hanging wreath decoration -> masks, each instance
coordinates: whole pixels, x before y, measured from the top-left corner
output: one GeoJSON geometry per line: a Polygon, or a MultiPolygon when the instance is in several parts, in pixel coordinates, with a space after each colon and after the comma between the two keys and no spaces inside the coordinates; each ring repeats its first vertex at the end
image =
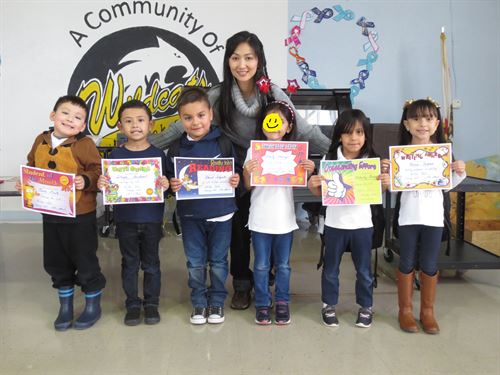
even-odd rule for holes
{"type": "MultiPolygon", "coordinates": [[[[292,16],[290,22],[299,24],[292,27],[289,35],[284,42],[289,54],[295,59],[298,67],[302,73],[302,82],[311,88],[324,88],[319,81],[317,71],[313,69],[305,57],[299,54],[299,48],[301,45],[300,36],[306,26],[307,22],[321,23],[324,20],[331,19],[336,22],[347,21],[347,22],[355,20],[355,13],[351,10],[344,10],[341,5],[336,5],[331,8],[326,8],[322,10],[316,7],[303,12],[301,16],[297,15],[292,16]]],[[[354,102],[354,98],[360,94],[360,91],[365,89],[366,85],[366,81],[370,76],[374,64],[377,60],[380,47],[377,43],[379,37],[376,31],[374,22],[368,21],[365,17],[361,17],[356,21],[356,25],[360,27],[362,35],[366,37],[367,41],[362,46],[363,51],[366,55],[359,59],[357,65],[360,69],[357,76],[350,80],[350,96],[351,102],[354,102]]],[[[300,86],[296,79],[288,79],[288,85],[287,89],[289,93],[296,93],[300,86]]]]}

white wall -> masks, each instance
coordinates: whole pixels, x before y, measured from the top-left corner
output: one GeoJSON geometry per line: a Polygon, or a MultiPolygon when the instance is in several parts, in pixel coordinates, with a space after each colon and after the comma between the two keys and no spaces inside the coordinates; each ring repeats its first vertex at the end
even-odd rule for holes
{"type": "MultiPolygon", "coordinates": [[[[70,79],[78,63],[94,44],[104,37],[124,29],[139,26],[150,26],[172,31],[196,45],[208,59],[221,79],[223,49],[210,52],[214,47],[203,46],[203,33],[213,33],[219,39],[215,45],[224,45],[227,38],[240,30],[248,30],[257,34],[266,47],[268,64],[273,74],[273,81],[284,84],[286,60],[285,50],[274,48],[282,43],[282,37],[286,32],[287,2],[283,0],[249,2],[240,0],[210,1],[147,1],[153,5],[176,6],[180,11],[185,11],[185,17],[181,23],[166,17],[160,17],[153,14],[127,14],[123,16],[117,11],[118,17],[112,17],[108,22],[104,22],[112,12],[112,8],[123,1],[38,1],[0,0],[0,53],[1,57],[0,76],[0,176],[19,175],[19,165],[23,163],[36,135],[50,126],[49,115],[56,99],[67,92],[70,79]],[[70,29],[88,36],[80,41],[81,48],[70,35],[70,29]],[[191,33],[195,18],[203,28],[191,33]],[[94,29],[85,24],[85,15],[92,12],[87,19],[94,29]],[[191,21],[186,23],[189,12],[193,15],[191,21]],[[267,16],[271,15],[272,23],[267,16]]],[[[0,198],[0,207],[5,217],[6,210],[19,210],[20,204],[18,198],[0,198]]],[[[127,3],[132,6],[133,0],[127,3]]]]}
{"type": "MultiPolygon", "coordinates": [[[[354,106],[365,111],[374,122],[399,122],[403,100],[431,96],[442,103],[439,36],[442,25],[447,30],[449,59],[452,64],[454,81],[453,96],[462,101],[462,108],[455,111],[454,151],[460,159],[469,160],[500,153],[500,70],[500,6],[498,0],[463,1],[459,0],[339,1],[335,2],[284,0],[260,1],[227,0],[211,1],[149,1],[188,10],[204,27],[203,31],[216,33],[221,44],[235,32],[245,29],[257,33],[264,43],[272,80],[285,87],[287,78],[300,78],[295,62],[289,57],[283,42],[291,26],[290,17],[316,6],[321,9],[330,8],[337,4],[354,11],[355,19],[349,22],[326,20],[319,24],[310,23],[301,36],[303,44],[300,50],[326,87],[349,87],[349,81],[360,71],[356,64],[363,54],[360,49],[365,39],[354,22],[362,16],[375,23],[381,49],[365,88],[355,100],[354,106]]],[[[50,125],[48,116],[56,98],[67,92],[69,81],[75,67],[89,49],[100,39],[122,29],[135,26],[153,26],[177,32],[203,50],[220,76],[223,52],[210,54],[200,41],[201,33],[188,34],[187,27],[165,18],[138,14],[116,18],[94,30],[84,24],[84,15],[93,11],[91,19],[96,22],[99,11],[108,9],[123,1],[39,1],[1,0],[0,6],[0,176],[16,175],[36,135],[50,125]],[[79,47],[68,33],[71,29],[88,35],[79,47]]],[[[16,198],[0,199],[0,211],[20,209],[16,198]]]]}

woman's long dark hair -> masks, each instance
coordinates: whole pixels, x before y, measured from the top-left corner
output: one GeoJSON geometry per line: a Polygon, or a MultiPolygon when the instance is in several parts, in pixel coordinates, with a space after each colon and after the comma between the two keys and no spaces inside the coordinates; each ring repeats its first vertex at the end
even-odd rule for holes
{"type": "MultiPolygon", "coordinates": [[[[220,126],[224,132],[231,129],[233,116],[235,108],[231,94],[231,91],[234,79],[229,64],[229,60],[236,49],[241,43],[248,43],[253,50],[258,60],[258,64],[255,76],[253,78],[254,83],[264,75],[268,77],[266,60],[262,43],[256,35],[247,31],[241,31],[229,38],[226,43],[223,64],[223,81],[221,84],[221,89],[219,103],[220,126]]],[[[260,95],[261,104],[261,108],[265,107],[269,99],[266,95],[260,95]]]]}
{"type": "Polygon", "coordinates": [[[285,141],[293,141],[297,140],[297,136],[296,115],[291,106],[286,103],[282,101],[272,101],[262,110],[259,117],[258,116],[259,121],[256,127],[255,136],[256,140],[265,140],[267,139],[264,133],[262,125],[264,119],[269,113],[278,111],[281,112],[288,122],[291,127],[290,132],[285,134],[282,140],[285,141]]]}
{"type": "Polygon", "coordinates": [[[442,120],[439,108],[437,107],[435,103],[428,99],[419,99],[405,105],[400,123],[399,132],[399,145],[410,145],[412,140],[412,135],[406,128],[403,121],[413,118],[417,118],[429,116],[431,115],[437,118],[439,122],[436,131],[431,137],[432,143],[446,143],[446,141],[442,124],[442,120]]]}
{"type": "Polygon", "coordinates": [[[338,148],[341,144],[341,134],[350,134],[354,129],[357,123],[362,125],[365,137],[365,142],[361,149],[357,158],[360,158],[365,156],[370,157],[377,157],[373,149],[372,140],[372,130],[370,122],[363,112],[357,109],[347,109],[340,114],[335,124],[332,137],[332,142],[326,157],[327,160],[337,160],[338,157],[337,152],[338,148]]]}

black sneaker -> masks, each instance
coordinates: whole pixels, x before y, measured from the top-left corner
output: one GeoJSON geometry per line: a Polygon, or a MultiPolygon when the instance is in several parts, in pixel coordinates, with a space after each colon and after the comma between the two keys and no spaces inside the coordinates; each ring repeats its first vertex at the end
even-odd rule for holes
{"type": "Polygon", "coordinates": [[[135,326],[139,324],[140,324],[141,320],[140,311],[141,313],[141,308],[139,307],[129,307],[131,308],[127,308],[127,311],[124,320],[124,324],[128,326],[135,326]]]}
{"type": "Polygon", "coordinates": [[[271,323],[270,308],[268,307],[260,307],[256,309],[256,313],[255,322],[256,323],[260,325],[270,325],[271,323]]]}
{"type": "Polygon", "coordinates": [[[276,302],[275,315],[275,323],[279,325],[286,325],[290,323],[291,321],[289,307],[288,303],[284,302],[276,302]]]}
{"type": "Polygon", "coordinates": [[[223,323],[225,319],[224,312],[224,308],[222,307],[216,307],[212,306],[208,308],[208,314],[207,312],[208,317],[207,320],[209,324],[218,324],[223,323]]]}
{"type": "Polygon", "coordinates": [[[158,307],[156,306],[146,306],[144,307],[145,315],[145,324],[151,325],[159,323],[160,319],[160,315],[158,311],[158,307]]]}
{"type": "Polygon", "coordinates": [[[204,307],[195,307],[192,312],[190,318],[190,322],[195,325],[199,325],[204,324],[207,322],[207,309],[204,307]]]}
{"type": "Polygon", "coordinates": [[[339,325],[339,322],[336,316],[335,306],[331,305],[326,305],[326,306],[322,308],[322,318],[323,322],[326,326],[330,326],[335,327],[339,325]]]}
{"type": "Polygon", "coordinates": [[[234,309],[239,310],[243,310],[247,309],[250,305],[251,301],[251,290],[247,290],[245,291],[235,291],[231,302],[231,308],[234,309]]]}
{"type": "Polygon", "coordinates": [[[364,328],[368,328],[371,326],[373,318],[373,312],[371,308],[360,308],[358,312],[358,316],[356,322],[356,326],[364,328]]]}

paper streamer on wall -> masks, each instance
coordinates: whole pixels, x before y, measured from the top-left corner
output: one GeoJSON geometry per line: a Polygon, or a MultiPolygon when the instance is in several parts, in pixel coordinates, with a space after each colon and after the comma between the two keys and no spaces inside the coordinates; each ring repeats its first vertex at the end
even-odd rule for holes
{"type": "MultiPolygon", "coordinates": [[[[320,84],[319,75],[317,69],[312,69],[310,63],[307,58],[299,53],[299,47],[303,46],[303,39],[298,38],[303,34],[307,24],[324,24],[330,22],[353,21],[355,18],[355,13],[349,9],[345,9],[340,5],[335,5],[330,8],[321,9],[317,6],[305,11],[300,15],[294,15],[290,18],[290,22],[297,24],[292,27],[289,35],[284,42],[288,49],[290,55],[295,58],[295,61],[302,74],[301,81],[311,88],[323,88],[324,86],[320,84]]],[[[361,68],[356,77],[349,80],[350,85],[350,95],[351,103],[366,87],[366,82],[370,76],[370,72],[372,72],[374,63],[378,60],[380,47],[378,43],[379,35],[375,30],[375,23],[362,16],[356,21],[356,25],[361,27],[361,33],[366,39],[363,43],[362,50],[367,54],[358,60],[356,66],[361,68]]],[[[289,93],[295,93],[300,87],[296,79],[288,79],[288,85],[287,89],[289,93]]]]}

